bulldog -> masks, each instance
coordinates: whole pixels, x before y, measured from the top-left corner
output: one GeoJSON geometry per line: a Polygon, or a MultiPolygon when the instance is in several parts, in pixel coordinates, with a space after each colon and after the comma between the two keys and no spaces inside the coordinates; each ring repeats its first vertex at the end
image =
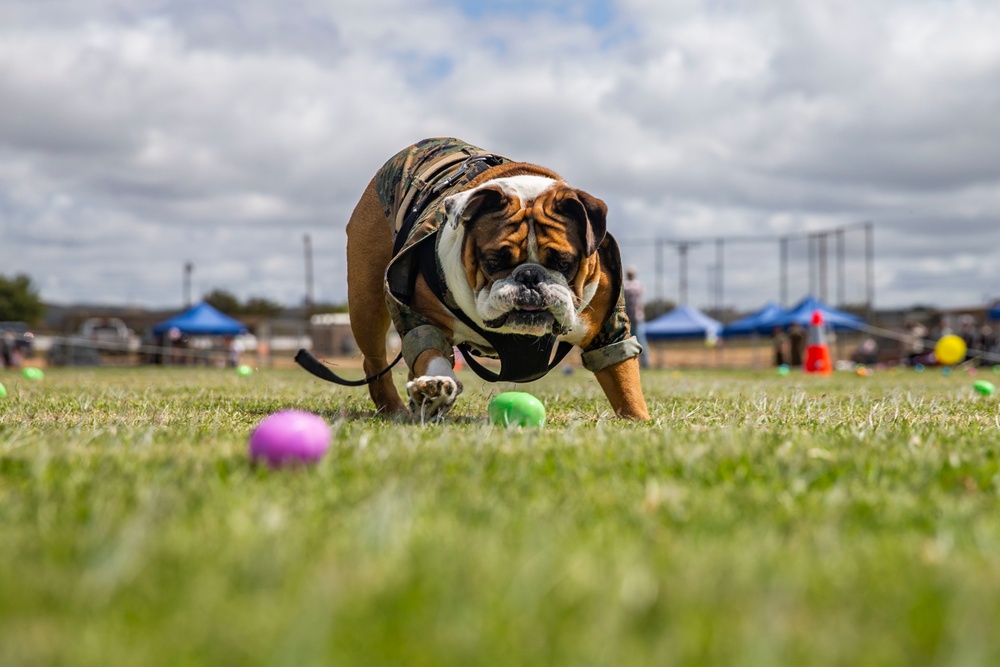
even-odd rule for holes
{"type": "Polygon", "coordinates": [[[606,229],[607,206],[601,200],[573,187],[549,169],[495,155],[456,139],[440,138],[423,140],[392,157],[376,174],[361,197],[347,225],[348,298],[352,331],[364,358],[365,380],[346,383],[302,351],[297,360],[312,373],[343,384],[366,385],[379,413],[409,413],[422,419],[439,418],[448,412],[463,388],[454,371],[456,345],[475,373],[490,381],[528,382],[543,376],[574,346],[581,347],[584,367],[594,372],[616,415],[648,421],[649,416],[640,384],[638,356],[642,348],[632,335],[624,308],[621,261],[617,245],[606,229]],[[409,369],[408,405],[402,401],[392,381],[385,342],[391,321],[402,338],[402,355],[409,369]],[[500,359],[499,373],[486,369],[475,357],[491,357],[500,359]]]}

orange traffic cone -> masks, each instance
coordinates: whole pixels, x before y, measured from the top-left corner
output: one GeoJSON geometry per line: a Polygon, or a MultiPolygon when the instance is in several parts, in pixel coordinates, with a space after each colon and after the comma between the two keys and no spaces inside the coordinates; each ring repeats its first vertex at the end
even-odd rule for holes
{"type": "Polygon", "coordinates": [[[826,340],[824,323],[821,311],[817,310],[813,312],[809,331],[804,369],[808,373],[814,373],[828,375],[832,373],[832,363],[830,350],[826,340]]]}

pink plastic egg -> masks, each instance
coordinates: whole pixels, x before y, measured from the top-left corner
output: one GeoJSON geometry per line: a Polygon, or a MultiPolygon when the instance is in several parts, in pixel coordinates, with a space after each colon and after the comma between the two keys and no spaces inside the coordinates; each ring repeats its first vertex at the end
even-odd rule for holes
{"type": "Polygon", "coordinates": [[[314,463],[321,459],[329,447],[331,439],[330,429],[326,421],[317,415],[308,412],[293,410],[287,410],[271,414],[261,422],[250,436],[249,443],[249,453],[252,461],[265,463],[272,467],[279,467],[314,463]]]}

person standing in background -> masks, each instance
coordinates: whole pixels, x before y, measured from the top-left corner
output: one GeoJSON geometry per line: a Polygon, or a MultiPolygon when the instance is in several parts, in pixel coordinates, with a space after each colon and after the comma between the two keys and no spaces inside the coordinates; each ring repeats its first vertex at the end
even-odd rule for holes
{"type": "Polygon", "coordinates": [[[640,368],[649,368],[649,357],[648,346],[645,333],[644,292],[642,283],[637,276],[637,269],[633,266],[629,266],[626,271],[626,279],[623,286],[626,313],[630,321],[632,332],[642,347],[640,358],[640,368]]]}
{"type": "Polygon", "coordinates": [[[788,335],[789,349],[789,359],[788,364],[793,367],[798,367],[802,366],[806,344],[806,331],[799,323],[793,323],[789,329],[788,335]]]}
{"type": "Polygon", "coordinates": [[[788,361],[785,349],[787,338],[783,329],[779,326],[775,326],[772,331],[772,343],[774,355],[774,365],[778,367],[785,366],[788,361]]]}
{"type": "Polygon", "coordinates": [[[908,365],[912,367],[919,363],[920,357],[926,352],[925,341],[929,333],[926,327],[918,321],[914,320],[909,320],[904,324],[905,332],[904,340],[905,350],[908,365]]]}
{"type": "Polygon", "coordinates": [[[7,340],[7,333],[5,332],[0,333],[0,369],[10,367],[11,365],[11,348],[7,340]]]}
{"type": "Polygon", "coordinates": [[[229,367],[234,368],[238,367],[240,365],[242,355],[245,349],[244,345],[240,339],[234,336],[235,337],[227,337],[226,341],[227,355],[227,363],[229,367]]]}

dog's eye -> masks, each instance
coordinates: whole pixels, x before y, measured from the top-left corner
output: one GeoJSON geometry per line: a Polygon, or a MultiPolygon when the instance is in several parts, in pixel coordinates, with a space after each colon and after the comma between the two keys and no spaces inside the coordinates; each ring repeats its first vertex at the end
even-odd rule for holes
{"type": "Polygon", "coordinates": [[[575,266],[576,263],[574,257],[567,255],[557,255],[552,260],[552,268],[564,274],[571,271],[575,266]]]}
{"type": "Polygon", "coordinates": [[[480,262],[487,273],[494,273],[503,269],[509,264],[509,254],[505,252],[500,252],[481,256],[480,262]]]}

